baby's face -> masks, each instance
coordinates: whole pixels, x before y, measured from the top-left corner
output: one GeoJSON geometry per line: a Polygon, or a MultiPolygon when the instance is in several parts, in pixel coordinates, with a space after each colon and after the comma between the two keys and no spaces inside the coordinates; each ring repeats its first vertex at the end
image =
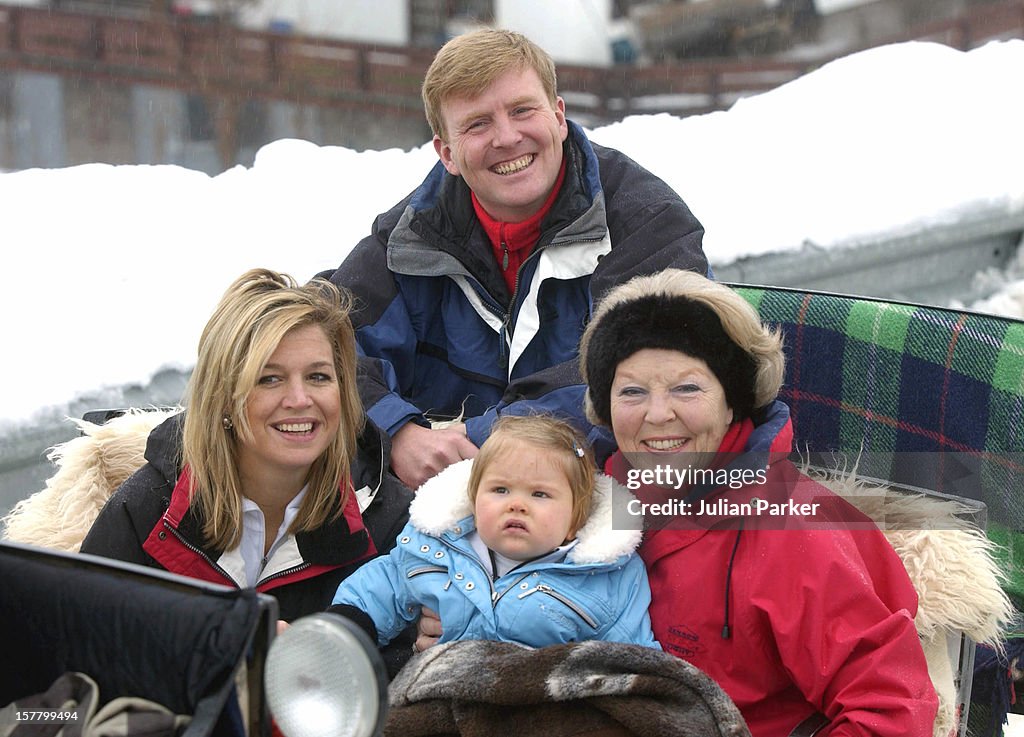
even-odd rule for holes
{"type": "Polygon", "coordinates": [[[509,443],[499,454],[494,456],[482,474],[475,501],[475,516],[478,533],[488,548],[508,558],[521,561],[531,559],[551,551],[575,535],[576,530],[570,529],[573,509],[572,491],[557,452],[526,442],[509,443]]]}

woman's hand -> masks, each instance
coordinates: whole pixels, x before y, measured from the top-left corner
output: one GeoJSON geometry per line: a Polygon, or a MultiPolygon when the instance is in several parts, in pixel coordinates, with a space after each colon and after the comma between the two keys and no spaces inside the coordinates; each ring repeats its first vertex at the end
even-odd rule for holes
{"type": "Polygon", "coordinates": [[[436,644],[442,633],[441,621],[437,613],[425,606],[421,608],[421,616],[417,625],[417,637],[413,645],[413,649],[417,652],[422,652],[428,648],[436,644]]]}
{"type": "Polygon", "coordinates": [[[277,620],[277,629],[276,634],[279,636],[290,626],[289,623],[283,620],[277,620]]]}

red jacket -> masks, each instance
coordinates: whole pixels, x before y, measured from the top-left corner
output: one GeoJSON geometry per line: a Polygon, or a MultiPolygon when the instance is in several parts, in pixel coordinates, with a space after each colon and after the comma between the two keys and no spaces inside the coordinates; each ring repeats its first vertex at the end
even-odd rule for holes
{"type": "MultiPolygon", "coordinates": [[[[918,599],[903,564],[884,536],[843,500],[799,472],[787,460],[770,465],[767,484],[712,493],[733,502],[776,496],[783,490],[797,502],[820,503],[814,515],[771,520],[715,518],[711,530],[700,524],[648,532],[639,551],[646,563],[652,591],[651,617],[654,633],[663,648],[707,672],[730,695],[749,724],[753,737],[784,737],[817,711],[830,721],[818,736],[886,735],[931,737],[938,703],[913,621],[918,599]]],[[[777,431],[760,426],[746,446],[761,444],[761,451],[784,452],[791,434],[786,407],[776,402],[768,421],[777,431]]],[[[624,476],[624,459],[616,454],[607,466],[613,476],[624,476]]],[[[665,490],[642,489],[637,496],[645,497],[665,490]]]]}

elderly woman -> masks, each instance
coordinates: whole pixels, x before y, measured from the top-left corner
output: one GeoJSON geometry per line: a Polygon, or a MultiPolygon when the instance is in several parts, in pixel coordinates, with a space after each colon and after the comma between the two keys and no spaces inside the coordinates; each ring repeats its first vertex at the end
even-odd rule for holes
{"type": "Polygon", "coordinates": [[[640,551],[648,569],[652,591],[651,617],[655,635],[664,648],[711,675],[735,701],[755,737],[780,737],[793,734],[931,736],[937,703],[913,620],[918,600],[902,563],[882,534],[844,502],[784,461],[791,449],[792,431],[787,406],[777,400],[784,364],[780,336],[762,326],[755,310],[731,289],[691,272],[670,270],[632,280],[610,292],[597,309],[580,342],[580,366],[588,387],[586,410],[591,421],[611,428],[618,446],[605,469],[649,504],[673,498],[678,518],[651,517],[640,551]],[[698,460],[701,467],[723,472],[714,483],[675,483],[698,460]],[[726,483],[725,479],[743,479],[745,485],[726,483]]]}
{"type": "Polygon", "coordinates": [[[319,280],[300,287],[289,276],[254,268],[231,284],[203,331],[187,396],[187,412],[157,427],[148,439],[145,464],[113,494],[84,540],[80,551],[163,569],[186,576],[241,587],[252,587],[277,597],[281,619],[286,621],[327,608],[340,582],[365,561],[390,549],[406,521],[411,493],[381,467],[384,452],[378,432],[364,418],[355,383],[356,359],[354,334],[345,297],[335,286],[319,280]]]}

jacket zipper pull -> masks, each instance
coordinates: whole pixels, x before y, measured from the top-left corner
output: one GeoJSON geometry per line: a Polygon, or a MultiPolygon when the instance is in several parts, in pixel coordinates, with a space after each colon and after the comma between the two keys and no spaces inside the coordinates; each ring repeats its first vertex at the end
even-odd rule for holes
{"type": "Polygon", "coordinates": [[[507,371],[508,367],[508,346],[506,325],[504,322],[499,333],[499,340],[500,344],[499,349],[499,359],[500,365],[503,371],[507,371]]]}
{"type": "Polygon", "coordinates": [[[503,250],[502,263],[502,267],[503,271],[507,271],[509,266],[509,251],[506,243],[502,241],[501,245],[503,250]]]}

